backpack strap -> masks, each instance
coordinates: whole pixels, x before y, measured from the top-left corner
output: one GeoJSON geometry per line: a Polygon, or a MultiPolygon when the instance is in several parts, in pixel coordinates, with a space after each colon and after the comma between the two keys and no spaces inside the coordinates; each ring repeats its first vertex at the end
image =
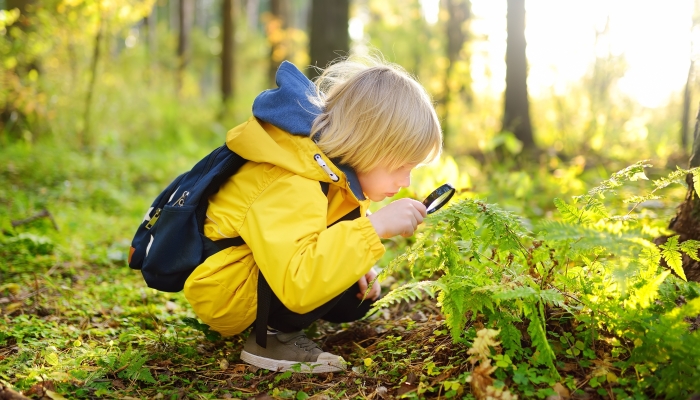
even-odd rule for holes
{"type": "Polygon", "coordinates": [[[258,278],[257,291],[258,301],[256,315],[255,328],[256,340],[257,344],[266,349],[267,339],[267,329],[271,302],[273,293],[268,283],[259,269],[258,278]]]}
{"type": "Polygon", "coordinates": [[[328,195],[330,184],[327,182],[325,182],[321,181],[320,183],[321,189],[325,196],[327,197],[328,195]]]}

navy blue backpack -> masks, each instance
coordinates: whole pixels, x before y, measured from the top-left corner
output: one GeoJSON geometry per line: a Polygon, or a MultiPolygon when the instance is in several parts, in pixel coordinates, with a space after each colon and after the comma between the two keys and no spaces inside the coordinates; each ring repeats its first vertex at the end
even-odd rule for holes
{"type": "Polygon", "coordinates": [[[201,160],[189,171],[179,176],[155,199],[136,232],[131,245],[128,262],[130,268],[140,270],[148,286],[161,291],[170,292],[181,291],[187,278],[205,259],[221,250],[244,243],[242,237],[213,241],[204,235],[203,229],[209,197],[218,191],[219,187],[247,161],[223,144],[201,160]]]}

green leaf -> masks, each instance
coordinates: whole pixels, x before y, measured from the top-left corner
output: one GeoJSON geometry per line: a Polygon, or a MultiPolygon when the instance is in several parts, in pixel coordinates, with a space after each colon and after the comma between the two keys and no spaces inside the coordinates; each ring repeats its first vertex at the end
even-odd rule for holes
{"type": "Polygon", "coordinates": [[[47,354],[44,358],[47,363],[53,366],[57,366],[59,364],[59,360],[58,355],[54,352],[47,354]]]}
{"type": "Polygon", "coordinates": [[[678,243],[679,235],[669,237],[665,244],[658,246],[663,249],[661,253],[662,256],[666,262],[673,270],[676,274],[684,280],[687,281],[684,271],[682,267],[682,255],[680,251],[680,247],[678,243]]]}
{"type": "Polygon", "coordinates": [[[700,250],[700,241],[692,240],[687,240],[679,245],[681,250],[694,260],[700,261],[700,257],[698,255],[698,250],[700,250]]]}
{"type": "Polygon", "coordinates": [[[692,171],[693,179],[693,185],[697,196],[700,196],[700,169],[696,168],[695,167],[692,171]]]}
{"type": "Polygon", "coordinates": [[[569,204],[558,198],[555,198],[553,201],[556,207],[560,213],[565,222],[574,223],[585,222],[582,218],[582,214],[576,206],[569,204]]]}
{"type": "Polygon", "coordinates": [[[660,274],[657,278],[643,286],[638,290],[631,300],[633,305],[639,305],[639,307],[643,309],[648,307],[656,297],[658,294],[658,289],[661,284],[671,272],[667,270],[660,274]]]}

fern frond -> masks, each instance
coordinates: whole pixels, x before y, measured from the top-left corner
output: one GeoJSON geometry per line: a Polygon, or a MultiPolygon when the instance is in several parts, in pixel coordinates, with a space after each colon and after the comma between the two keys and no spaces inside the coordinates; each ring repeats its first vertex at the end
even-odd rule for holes
{"type": "Polygon", "coordinates": [[[589,210],[593,212],[595,216],[601,218],[605,218],[609,217],[609,213],[604,205],[599,199],[591,198],[588,204],[584,208],[584,212],[589,210]]]}
{"type": "Polygon", "coordinates": [[[684,182],[685,177],[690,171],[677,167],[677,170],[672,172],[667,176],[658,179],[653,181],[653,185],[658,189],[664,188],[672,184],[680,183],[684,182]]]}
{"type": "Polygon", "coordinates": [[[611,191],[615,188],[622,186],[622,181],[635,181],[639,179],[647,179],[643,169],[653,166],[645,163],[649,160],[643,160],[638,162],[612,174],[611,177],[603,181],[597,186],[588,191],[588,195],[592,197],[596,196],[601,197],[607,192],[611,191]]]}
{"type": "Polygon", "coordinates": [[[693,185],[697,196],[700,196],[700,168],[695,168],[691,169],[693,177],[693,185]]]}
{"type": "Polygon", "coordinates": [[[657,200],[662,198],[662,196],[659,196],[652,193],[642,196],[640,196],[636,195],[622,201],[625,203],[642,203],[646,201],[653,200],[657,200]]]}
{"type": "Polygon", "coordinates": [[[559,379],[559,375],[554,364],[556,356],[547,339],[543,321],[540,317],[540,313],[536,304],[535,307],[527,312],[527,316],[530,320],[527,330],[531,338],[533,346],[535,347],[538,353],[535,358],[535,362],[549,367],[550,373],[559,379]]]}
{"type": "Polygon", "coordinates": [[[680,249],[685,253],[691,258],[696,261],[700,261],[700,257],[698,255],[698,251],[700,248],[700,241],[692,240],[687,240],[680,244],[680,249]]]}
{"type": "Polygon", "coordinates": [[[540,226],[544,231],[540,233],[545,239],[553,244],[562,243],[571,243],[572,248],[578,252],[589,253],[594,251],[599,248],[605,248],[607,252],[617,255],[627,255],[632,256],[637,254],[644,247],[644,243],[640,242],[638,234],[631,232],[607,232],[605,225],[595,226],[584,226],[558,221],[541,221],[540,226]]]}
{"type": "Polygon", "coordinates": [[[498,321],[497,326],[500,331],[499,337],[503,346],[505,354],[507,354],[512,358],[514,358],[522,353],[522,347],[521,343],[522,337],[522,332],[513,323],[521,319],[507,318],[502,317],[498,321]]]}
{"type": "Polygon", "coordinates": [[[424,293],[429,295],[433,299],[436,293],[444,289],[443,285],[438,281],[418,281],[416,282],[410,282],[399,287],[391,291],[373,304],[370,314],[377,312],[378,310],[403,301],[416,301],[422,299],[424,293]]]}
{"type": "Polygon", "coordinates": [[[559,198],[555,198],[553,201],[556,207],[561,215],[563,220],[569,223],[573,224],[587,222],[583,220],[583,213],[575,206],[567,203],[559,198]]]}
{"type": "Polygon", "coordinates": [[[641,287],[631,296],[629,304],[633,307],[638,306],[642,309],[647,308],[656,298],[659,291],[659,287],[670,273],[669,270],[664,271],[654,279],[641,287]]]}
{"type": "Polygon", "coordinates": [[[678,242],[679,240],[679,235],[669,237],[665,243],[659,246],[662,250],[661,255],[666,262],[672,269],[676,274],[684,280],[687,280],[684,271],[682,267],[682,259],[681,248],[678,242]]]}
{"type": "Polygon", "coordinates": [[[623,215],[619,216],[612,216],[607,219],[607,221],[616,222],[627,222],[634,223],[638,222],[638,218],[634,215],[623,215]]]}

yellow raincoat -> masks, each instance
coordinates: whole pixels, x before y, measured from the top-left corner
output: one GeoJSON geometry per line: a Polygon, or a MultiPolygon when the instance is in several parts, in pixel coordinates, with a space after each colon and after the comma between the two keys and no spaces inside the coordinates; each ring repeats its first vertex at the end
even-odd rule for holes
{"type": "Polygon", "coordinates": [[[193,272],[185,283],[184,293],[199,318],[213,329],[225,336],[238,334],[252,324],[256,317],[258,268],[262,271],[273,292],[288,309],[301,314],[309,312],[329,301],[356,283],[386,251],[368,218],[362,217],[327,227],[359,206],[361,215],[365,215],[370,202],[352,189],[346,173],[328,159],[308,136],[292,134],[252,116],[248,121],[228,132],[226,142],[229,148],[249,161],[210,198],[204,229],[206,236],[214,240],[241,236],[247,244],[221,251],[210,257],[193,272]],[[335,175],[336,182],[315,158],[319,154],[335,175]],[[327,197],[321,190],[320,181],[329,182],[330,186],[327,197]]]}

